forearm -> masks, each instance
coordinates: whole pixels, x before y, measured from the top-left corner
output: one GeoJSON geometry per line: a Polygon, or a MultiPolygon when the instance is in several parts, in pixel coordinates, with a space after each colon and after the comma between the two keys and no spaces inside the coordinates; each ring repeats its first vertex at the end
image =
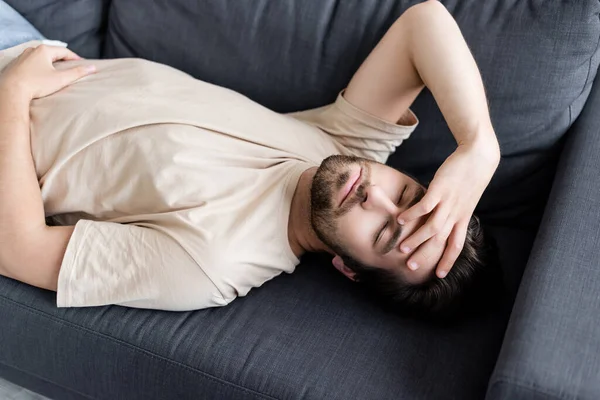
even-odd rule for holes
{"type": "Polygon", "coordinates": [[[0,243],[2,252],[10,251],[5,244],[19,242],[36,233],[46,226],[42,199],[31,151],[29,123],[29,100],[16,88],[0,86],[0,243]]]}
{"type": "Polygon", "coordinates": [[[475,62],[455,21],[442,4],[436,1],[428,1],[411,7],[393,24],[356,73],[346,90],[345,97],[354,105],[385,120],[402,123],[409,115],[405,112],[425,86],[431,91],[458,145],[477,145],[492,155],[499,154],[498,144],[492,127],[482,80],[475,62]]]}
{"type": "Polygon", "coordinates": [[[465,145],[483,143],[487,146],[497,146],[497,140],[492,125],[482,79],[475,61],[454,19],[441,3],[431,2],[437,12],[426,12],[429,10],[407,10],[414,13],[405,33],[409,40],[408,53],[417,74],[433,95],[458,145],[465,145]]]}

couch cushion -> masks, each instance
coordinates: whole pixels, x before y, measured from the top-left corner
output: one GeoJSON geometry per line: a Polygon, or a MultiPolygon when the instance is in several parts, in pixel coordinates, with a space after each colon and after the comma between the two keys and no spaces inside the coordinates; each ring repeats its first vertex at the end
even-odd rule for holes
{"type": "Polygon", "coordinates": [[[87,58],[100,58],[105,32],[108,9],[111,0],[4,0],[27,19],[45,36],[50,39],[61,40],[67,42],[70,48],[81,56],[87,58]]]}
{"type": "MultiPolygon", "coordinates": [[[[55,395],[61,386],[66,394],[55,398],[93,398],[142,400],[163,399],[352,399],[482,399],[501,344],[507,312],[494,314],[454,327],[441,328],[388,314],[367,299],[355,285],[332,268],[326,260],[313,256],[307,258],[294,274],[280,276],[226,307],[181,313],[134,309],[116,306],[72,309],[56,309],[56,294],[0,277],[0,347],[0,373],[31,389],[55,395]],[[39,379],[55,384],[52,390],[39,379]],[[14,369],[27,372],[15,377],[14,369]]],[[[522,269],[534,236],[515,229],[497,228],[493,232],[497,238],[502,262],[522,269]]]]}
{"type": "MultiPolygon", "coordinates": [[[[376,0],[370,1],[302,0],[241,2],[236,0],[156,0],[149,4],[143,0],[114,0],[110,13],[106,53],[110,57],[138,56],[170,64],[199,78],[234,89],[275,110],[283,112],[319,106],[332,101],[389,26],[414,0],[376,0]]],[[[457,0],[443,2],[456,18],[478,63],[487,89],[493,122],[500,140],[503,158],[497,173],[480,203],[479,212],[485,221],[536,228],[549,190],[562,137],[581,110],[598,67],[599,5],[597,0],[570,2],[554,1],[457,0]]],[[[437,168],[454,149],[455,143],[431,95],[425,91],[413,105],[422,122],[413,136],[389,159],[389,164],[408,171],[426,183],[431,179],[437,168]]]]}

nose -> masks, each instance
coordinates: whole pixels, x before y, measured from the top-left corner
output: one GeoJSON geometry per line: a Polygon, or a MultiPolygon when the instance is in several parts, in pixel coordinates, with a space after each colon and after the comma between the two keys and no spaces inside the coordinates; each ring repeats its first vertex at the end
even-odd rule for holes
{"type": "Polygon", "coordinates": [[[366,210],[370,210],[383,211],[387,213],[393,214],[397,214],[399,212],[399,208],[396,205],[379,186],[371,185],[365,189],[366,198],[362,203],[362,207],[366,210]]]}

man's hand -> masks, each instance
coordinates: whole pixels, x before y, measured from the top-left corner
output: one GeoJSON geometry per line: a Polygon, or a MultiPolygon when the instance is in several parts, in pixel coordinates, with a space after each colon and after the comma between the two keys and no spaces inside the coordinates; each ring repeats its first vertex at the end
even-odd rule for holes
{"type": "Polygon", "coordinates": [[[431,91],[459,147],[440,167],[421,202],[400,214],[399,219],[409,221],[431,213],[426,224],[405,240],[402,245],[416,251],[408,260],[408,268],[415,261],[417,266],[430,265],[437,261],[437,277],[445,277],[462,251],[469,222],[475,207],[494,173],[500,160],[499,145],[491,122],[483,82],[476,63],[456,21],[440,1],[430,0],[410,6],[390,28],[353,77],[344,95],[351,104],[380,118],[396,124],[425,86],[431,91]]]}
{"type": "Polygon", "coordinates": [[[430,185],[426,194],[421,201],[398,216],[398,223],[403,224],[427,214],[431,213],[426,223],[409,237],[401,245],[401,251],[408,253],[414,249],[418,249],[407,261],[409,268],[414,269],[413,262],[418,266],[426,264],[429,257],[438,254],[446,246],[443,256],[437,266],[436,271],[438,277],[444,278],[452,267],[463,248],[470,219],[485,189],[489,183],[498,165],[500,158],[500,152],[496,142],[479,145],[459,145],[455,152],[449,156],[437,171],[430,185]]]}
{"type": "Polygon", "coordinates": [[[81,78],[95,72],[95,67],[91,65],[87,66],[81,66],[65,70],[59,71],[54,68],[53,63],[58,61],[75,60],[82,59],[77,54],[63,47],[41,45],[37,47],[25,49],[22,54],[7,66],[0,76],[0,89],[17,88],[18,93],[24,96],[25,100],[30,100],[47,96],[71,84],[81,78]]]}

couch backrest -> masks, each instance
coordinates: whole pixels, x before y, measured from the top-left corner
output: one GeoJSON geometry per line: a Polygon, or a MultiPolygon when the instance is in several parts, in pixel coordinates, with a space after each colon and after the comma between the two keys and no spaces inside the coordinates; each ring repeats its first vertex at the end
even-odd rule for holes
{"type": "MultiPolygon", "coordinates": [[[[393,21],[409,6],[418,2],[414,0],[251,0],[111,0],[103,57],[141,57],[172,65],[198,78],[234,89],[277,111],[284,112],[319,106],[332,101],[393,21]]],[[[536,228],[554,174],[555,162],[565,134],[582,109],[598,69],[600,28],[598,0],[561,1],[555,0],[518,1],[506,0],[444,0],[445,4],[457,20],[480,68],[487,92],[493,121],[504,158],[477,211],[488,222],[536,228]]],[[[68,42],[85,55],[94,53],[100,42],[103,24],[100,16],[107,11],[108,0],[10,0],[45,34],[68,42]]],[[[390,157],[389,164],[409,172],[425,183],[431,180],[437,168],[454,149],[455,143],[430,93],[425,91],[412,106],[421,120],[420,128],[390,157]]]]}

